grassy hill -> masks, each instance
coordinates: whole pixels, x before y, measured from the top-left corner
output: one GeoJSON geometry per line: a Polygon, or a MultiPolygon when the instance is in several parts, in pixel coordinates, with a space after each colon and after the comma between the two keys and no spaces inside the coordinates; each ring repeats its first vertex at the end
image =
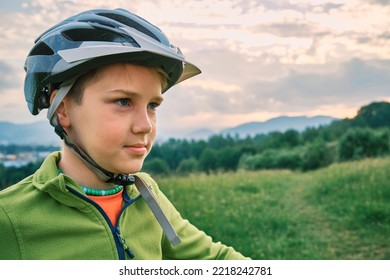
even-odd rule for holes
{"type": "Polygon", "coordinates": [[[278,259],[282,260],[301,259],[341,260],[346,259],[390,259],[390,157],[330,165],[326,168],[306,173],[287,171],[261,171],[257,172],[243,171],[208,175],[204,174],[194,174],[184,177],[167,177],[158,180],[161,188],[183,215],[199,228],[211,235],[215,240],[231,245],[244,254],[255,259],[278,259]]]}

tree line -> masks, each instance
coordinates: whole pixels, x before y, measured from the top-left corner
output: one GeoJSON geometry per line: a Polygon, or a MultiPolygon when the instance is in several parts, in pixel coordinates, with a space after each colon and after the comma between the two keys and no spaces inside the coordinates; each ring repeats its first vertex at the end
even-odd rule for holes
{"type": "MultiPolygon", "coordinates": [[[[240,168],[250,170],[279,169],[287,169],[303,171],[307,171],[324,167],[336,162],[355,160],[370,157],[377,157],[390,155],[390,102],[375,102],[359,109],[356,116],[351,119],[337,120],[326,126],[310,127],[301,132],[291,129],[284,132],[274,132],[241,138],[236,135],[215,135],[206,140],[171,139],[162,143],[156,143],[144,163],[143,171],[151,173],[152,175],[167,176],[174,174],[181,175],[197,172],[204,172],[208,173],[215,172],[235,171],[240,168]]],[[[40,163],[33,163],[20,168],[5,168],[0,165],[0,189],[18,181],[34,171],[39,167],[40,163]]]]}
{"type": "Polygon", "coordinates": [[[154,174],[163,175],[177,174],[184,175],[195,172],[201,172],[234,171],[240,168],[251,170],[274,169],[288,169],[306,171],[324,167],[336,162],[354,160],[370,157],[374,157],[390,155],[390,102],[375,102],[359,109],[357,116],[351,119],[336,120],[327,126],[311,127],[301,132],[291,129],[284,132],[274,132],[241,138],[236,135],[215,135],[206,140],[171,139],[161,144],[156,144],[144,164],[144,171],[154,174]]]}

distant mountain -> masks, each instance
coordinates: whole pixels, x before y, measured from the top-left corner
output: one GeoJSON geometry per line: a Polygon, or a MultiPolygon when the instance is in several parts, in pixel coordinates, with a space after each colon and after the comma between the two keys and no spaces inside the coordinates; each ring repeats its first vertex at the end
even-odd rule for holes
{"type": "Polygon", "coordinates": [[[275,131],[283,132],[292,129],[296,130],[300,132],[304,130],[309,127],[318,127],[321,125],[327,125],[336,120],[338,120],[337,118],[326,116],[318,116],[310,117],[302,116],[292,117],[282,116],[280,117],[273,118],[264,122],[252,122],[239,125],[235,127],[222,130],[219,134],[226,135],[232,135],[230,136],[238,135],[241,137],[249,136],[253,136],[259,134],[266,134],[275,131]]]}
{"type": "Polygon", "coordinates": [[[52,126],[48,122],[44,121],[40,121],[28,124],[16,124],[8,122],[0,122],[0,144],[35,145],[60,145],[60,138],[56,135],[52,126]]]}
{"type": "Polygon", "coordinates": [[[207,139],[214,134],[215,134],[215,132],[209,129],[198,129],[186,135],[186,138],[192,139],[196,140],[207,139]]]}
{"type": "MultiPolygon", "coordinates": [[[[303,116],[297,117],[290,117],[282,116],[263,122],[255,122],[245,123],[238,126],[215,132],[208,129],[202,129],[196,130],[190,133],[182,133],[178,132],[167,136],[159,135],[159,140],[162,141],[169,139],[170,137],[177,138],[181,138],[198,140],[202,139],[206,140],[211,136],[216,134],[229,135],[233,136],[238,135],[241,137],[252,136],[258,134],[266,134],[273,131],[278,131],[283,132],[289,129],[294,129],[298,131],[302,131],[308,127],[317,127],[321,125],[326,125],[337,119],[332,117],[324,116],[307,117],[303,116]]],[[[25,144],[30,145],[60,145],[61,142],[59,137],[55,133],[53,129],[48,122],[43,121],[27,124],[16,124],[8,122],[0,122],[0,144],[14,144],[21,145],[25,144]]]]}

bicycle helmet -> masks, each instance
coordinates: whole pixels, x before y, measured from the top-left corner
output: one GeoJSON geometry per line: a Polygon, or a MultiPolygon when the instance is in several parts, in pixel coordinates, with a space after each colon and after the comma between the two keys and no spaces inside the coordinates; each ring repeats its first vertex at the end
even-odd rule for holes
{"type": "Polygon", "coordinates": [[[59,125],[55,113],[56,109],[71,88],[78,77],[95,68],[114,63],[127,62],[145,66],[159,66],[165,71],[169,78],[167,87],[163,91],[182,81],[200,73],[199,68],[187,61],[179,49],[170,43],[168,39],[161,30],[144,19],[128,11],[121,9],[110,10],[106,9],[96,9],[79,13],[62,21],[45,32],[38,37],[25,62],[24,68],[26,72],[24,91],[29,110],[33,115],[37,115],[42,109],[49,108],[48,117],[57,134],[62,138],[67,146],[86,163],[88,167],[96,173],[102,180],[124,185],[134,182],[134,178],[126,174],[114,174],[102,168],[70,139],[63,128],[59,125]],[[61,85],[50,106],[50,85],[61,85]]]}
{"type": "Polygon", "coordinates": [[[96,67],[119,62],[131,62],[146,66],[161,66],[169,78],[168,86],[163,91],[184,80],[200,73],[198,67],[186,61],[180,49],[171,44],[168,39],[161,30],[144,19],[124,9],[109,10],[105,9],[96,9],[83,12],[64,20],[46,31],[35,40],[35,44],[26,59],[24,68],[26,72],[24,88],[25,96],[30,112],[35,115],[41,110],[49,107],[48,85],[57,84],[75,78],[96,67]]]}

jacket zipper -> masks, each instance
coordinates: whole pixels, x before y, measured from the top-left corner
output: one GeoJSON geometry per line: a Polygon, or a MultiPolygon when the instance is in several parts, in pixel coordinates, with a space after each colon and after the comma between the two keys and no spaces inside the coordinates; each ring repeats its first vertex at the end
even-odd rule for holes
{"type": "Polygon", "coordinates": [[[117,225],[118,226],[114,227],[107,215],[101,207],[94,201],[76,191],[67,185],[66,187],[69,191],[78,197],[91,204],[100,212],[106,221],[114,237],[114,238],[118,253],[119,260],[125,260],[125,252],[132,260],[135,256],[131,250],[126,244],[126,240],[121,234],[119,226],[119,220],[122,214],[126,208],[132,204],[142,196],[138,195],[136,198],[132,199],[128,197],[126,193],[123,194],[123,198],[125,203],[118,217],[117,221],[117,225]]]}
{"type": "MultiPolygon", "coordinates": [[[[122,208],[120,213],[118,216],[116,223],[115,232],[120,243],[125,252],[126,252],[131,259],[132,259],[136,256],[134,254],[128,246],[127,246],[125,238],[122,236],[120,231],[119,224],[120,216],[121,218],[122,214],[127,207],[128,207],[141,197],[141,195],[139,195],[135,198],[133,199],[128,196],[127,193],[124,192],[123,194],[123,198],[125,202],[125,203],[122,208]]],[[[110,226],[112,225],[110,220],[110,226]]]]}

